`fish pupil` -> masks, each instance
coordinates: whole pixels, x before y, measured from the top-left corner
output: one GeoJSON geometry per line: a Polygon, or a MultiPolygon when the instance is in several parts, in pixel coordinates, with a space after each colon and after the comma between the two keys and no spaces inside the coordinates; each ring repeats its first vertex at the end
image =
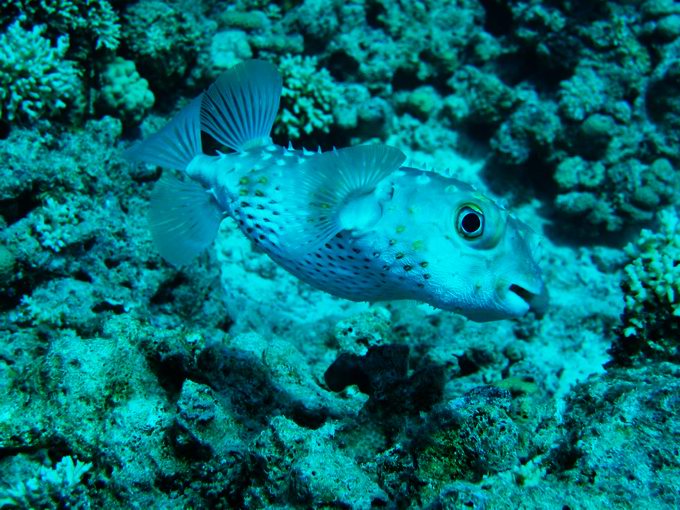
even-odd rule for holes
{"type": "Polygon", "coordinates": [[[475,233],[481,226],[481,218],[475,213],[471,212],[463,216],[461,225],[463,229],[466,233],[475,233]]]}

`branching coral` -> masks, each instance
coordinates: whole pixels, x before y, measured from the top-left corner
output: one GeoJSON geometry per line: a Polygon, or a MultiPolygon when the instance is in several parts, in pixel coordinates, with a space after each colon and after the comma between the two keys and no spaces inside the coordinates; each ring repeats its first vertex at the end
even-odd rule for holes
{"type": "Polygon", "coordinates": [[[86,47],[93,43],[96,49],[105,48],[113,51],[118,47],[120,38],[120,28],[117,15],[110,3],[106,0],[13,0],[22,13],[33,23],[47,23],[51,32],[57,34],[67,34],[73,38],[77,46],[86,47]]]}
{"type": "Polygon", "coordinates": [[[80,80],[74,62],[64,59],[69,46],[69,39],[66,35],[58,38],[55,47],[43,34],[46,26],[35,26],[30,30],[26,30],[16,21],[0,37],[0,117],[8,121],[21,120],[31,120],[53,116],[78,99],[81,89],[80,80]]]}
{"type": "Polygon", "coordinates": [[[625,350],[642,350],[652,357],[680,359],[680,220],[676,212],[663,211],[659,217],[659,231],[655,233],[649,230],[643,230],[639,239],[625,249],[631,261],[625,268],[625,274],[622,284],[625,295],[625,302],[623,336],[619,346],[625,350]]]}
{"type": "Polygon", "coordinates": [[[190,64],[196,57],[207,34],[211,30],[190,12],[168,2],[152,0],[131,4],[123,14],[124,22],[123,34],[127,48],[145,78],[152,82],[154,90],[170,88],[190,71],[190,64]]]}
{"type": "Polygon", "coordinates": [[[319,68],[316,58],[312,57],[295,56],[287,55],[280,61],[279,70],[282,74],[284,87],[282,93],[280,113],[280,122],[275,125],[275,134],[292,139],[298,139],[303,133],[308,134],[314,131],[328,132],[333,121],[333,114],[338,106],[343,102],[342,87],[334,81],[329,72],[324,68],[319,68]]]}
{"type": "Polygon", "coordinates": [[[0,491],[0,507],[27,508],[90,508],[80,481],[91,468],[93,464],[74,461],[71,456],[66,456],[53,468],[42,466],[32,478],[19,482],[14,486],[0,491]]]}

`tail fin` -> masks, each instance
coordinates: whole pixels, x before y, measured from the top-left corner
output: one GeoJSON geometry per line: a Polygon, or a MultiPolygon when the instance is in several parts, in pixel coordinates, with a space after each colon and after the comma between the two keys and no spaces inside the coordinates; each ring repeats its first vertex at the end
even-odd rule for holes
{"type": "Polygon", "coordinates": [[[223,73],[209,88],[204,97],[201,118],[203,129],[222,144],[238,152],[242,152],[250,148],[271,143],[270,133],[279,105],[282,87],[282,80],[277,70],[271,63],[255,60],[250,60],[237,65],[223,73]]]}
{"type": "Polygon", "coordinates": [[[185,107],[165,126],[159,131],[126,151],[123,157],[134,162],[144,162],[168,168],[184,171],[195,156],[200,155],[202,151],[200,133],[200,115],[203,93],[185,107]]]}

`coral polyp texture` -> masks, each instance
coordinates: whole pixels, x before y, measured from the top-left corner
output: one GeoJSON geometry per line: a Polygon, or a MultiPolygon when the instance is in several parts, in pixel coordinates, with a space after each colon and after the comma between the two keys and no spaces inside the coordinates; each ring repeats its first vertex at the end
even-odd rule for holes
{"type": "Polygon", "coordinates": [[[5,0],[0,9],[0,508],[279,508],[680,509],[680,387],[680,6],[673,0],[558,2],[547,0],[234,0],[5,0]],[[389,275],[392,290],[452,292],[460,305],[504,297],[513,318],[481,322],[413,300],[378,301],[389,275]],[[494,259],[496,242],[510,237],[514,250],[494,259]],[[386,240],[380,250],[358,249],[379,233],[386,240]],[[446,210],[455,190],[467,198],[446,210]],[[517,279],[518,260],[530,269],[517,279]],[[206,221],[215,240],[205,243],[206,221]]]}
{"type": "Polygon", "coordinates": [[[644,229],[641,233],[639,239],[627,246],[625,250],[630,260],[624,268],[624,276],[622,284],[625,295],[625,303],[621,347],[631,344],[629,348],[643,348],[649,356],[678,361],[680,356],[680,221],[676,211],[663,211],[659,216],[658,231],[644,229]]]}
{"type": "Polygon", "coordinates": [[[54,42],[44,35],[46,27],[42,25],[25,28],[17,21],[10,25],[0,37],[0,117],[7,121],[34,121],[39,118],[55,116],[63,112],[68,107],[72,108],[80,93],[81,81],[75,62],[68,60],[65,55],[69,47],[69,37],[65,35],[59,36],[54,42]]]}

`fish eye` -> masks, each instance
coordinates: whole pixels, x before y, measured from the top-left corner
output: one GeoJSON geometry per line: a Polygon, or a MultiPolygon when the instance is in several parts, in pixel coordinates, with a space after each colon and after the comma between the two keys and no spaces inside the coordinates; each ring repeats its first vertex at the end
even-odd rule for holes
{"type": "Polygon", "coordinates": [[[481,236],[484,230],[484,216],[481,211],[469,205],[465,205],[459,210],[456,223],[458,232],[465,238],[472,239],[481,236]]]}

